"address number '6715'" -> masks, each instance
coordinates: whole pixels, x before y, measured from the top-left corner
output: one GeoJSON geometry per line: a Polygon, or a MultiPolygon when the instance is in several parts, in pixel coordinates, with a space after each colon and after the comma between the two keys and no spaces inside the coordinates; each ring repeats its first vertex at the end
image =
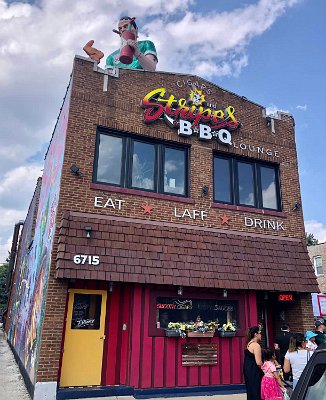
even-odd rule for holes
{"type": "Polygon", "coordinates": [[[75,255],[73,258],[73,262],[78,265],[80,264],[85,265],[83,264],[94,265],[99,265],[100,261],[99,256],[95,255],[75,255]]]}

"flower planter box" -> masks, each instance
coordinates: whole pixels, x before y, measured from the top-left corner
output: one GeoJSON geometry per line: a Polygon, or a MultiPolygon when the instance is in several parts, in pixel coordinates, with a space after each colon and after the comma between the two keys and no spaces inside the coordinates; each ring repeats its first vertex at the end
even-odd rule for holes
{"type": "Polygon", "coordinates": [[[178,330],[167,329],[166,331],[165,329],[165,336],[168,337],[180,337],[180,334],[178,330]]]}
{"type": "Polygon", "coordinates": [[[213,337],[215,332],[216,331],[199,332],[201,331],[188,331],[187,334],[188,337],[202,337],[206,338],[209,337],[213,337]]]}
{"type": "Polygon", "coordinates": [[[236,331],[217,331],[219,332],[219,336],[222,337],[231,338],[236,336],[236,331]]]}

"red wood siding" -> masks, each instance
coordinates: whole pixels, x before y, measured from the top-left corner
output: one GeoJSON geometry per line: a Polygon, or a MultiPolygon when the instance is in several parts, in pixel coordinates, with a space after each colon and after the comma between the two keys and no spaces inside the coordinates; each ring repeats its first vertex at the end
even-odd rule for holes
{"type": "MultiPolygon", "coordinates": [[[[193,338],[189,339],[158,337],[149,336],[150,285],[116,285],[108,299],[108,308],[107,339],[105,349],[103,368],[104,385],[129,385],[138,388],[151,388],[232,384],[238,384],[243,382],[242,371],[244,344],[244,337],[236,337],[231,339],[215,337],[211,339],[201,339],[193,338]],[[217,366],[183,367],[181,363],[181,345],[186,341],[192,343],[203,342],[207,343],[211,341],[217,344],[218,352],[218,362],[217,366]],[[123,324],[127,325],[127,330],[122,330],[123,324]]],[[[255,293],[243,291],[244,315],[239,317],[245,319],[244,326],[257,324],[256,297],[255,293]]]]}

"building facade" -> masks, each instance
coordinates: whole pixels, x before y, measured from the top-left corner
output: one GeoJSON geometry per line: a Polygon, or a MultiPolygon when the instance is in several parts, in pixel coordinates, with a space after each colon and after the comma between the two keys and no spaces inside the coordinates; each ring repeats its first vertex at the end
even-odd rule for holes
{"type": "Polygon", "coordinates": [[[69,388],[94,387],[87,392],[92,397],[101,389],[133,394],[183,390],[233,388],[243,384],[242,369],[246,327],[260,323],[264,331],[264,346],[272,345],[274,336],[284,321],[290,323],[292,331],[312,329],[313,317],[310,293],[318,289],[306,248],[299,184],[293,118],[284,112],[268,118],[263,107],[196,76],[136,70],[103,71],[86,58],[76,57],[70,82],[46,156],[41,188],[35,192],[21,236],[12,285],[6,328],[9,342],[16,355],[30,390],[36,399],[69,396],[69,388]],[[204,322],[233,323],[237,328],[234,337],[220,337],[218,330],[213,337],[168,337],[166,328],[169,322],[195,321],[199,316],[204,322]]]}
{"type": "Polygon", "coordinates": [[[311,262],[316,276],[319,288],[320,293],[326,293],[326,281],[325,272],[326,268],[325,264],[326,260],[326,243],[322,243],[312,246],[308,246],[308,251],[311,262]]]}

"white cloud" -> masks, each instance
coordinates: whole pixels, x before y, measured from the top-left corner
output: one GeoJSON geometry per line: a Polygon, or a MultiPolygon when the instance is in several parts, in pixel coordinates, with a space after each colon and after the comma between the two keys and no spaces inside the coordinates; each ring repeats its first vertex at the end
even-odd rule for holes
{"type": "Polygon", "coordinates": [[[297,104],[296,109],[304,111],[307,111],[307,105],[305,104],[306,105],[301,106],[303,105],[298,105],[297,104]]]}
{"type": "Polygon", "coordinates": [[[7,172],[0,184],[0,201],[1,207],[7,209],[26,210],[30,203],[38,177],[42,175],[41,169],[42,165],[24,165],[7,172]]]}
{"type": "MultiPolygon", "coordinates": [[[[238,76],[249,63],[248,50],[251,40],[271,28],[275,21],[299,0],[260,0],[255,3],[222,13],[212,7],[209,13],[201,14],[193,11],[192,4],[200,5],[199,0],[151,1],[128,0],[124,1],[100,0],[87,1],[43,0],[34,3],[0,0],[0,180],[0,202],[8,223],[1,232],[0,245],[6,247],[8,237],[19,214],[19,219],[25,216],[35,185],[40,163],[57,118],[72,67],[74,54],[83,54],[82,46],[91,39],[95,40],[95,47],[104,51],[106,56],[119,47],[119,37],[112,33],[121,14],[136,16],[140,31],[140,39],[148,37],[156,44],[159,58],[158,70],[197,74],[208,79],[220,76],[238,76]]],[[[102,60],[101,67],[106,63],[102,60]]]]}
{"type": "Polygon", "coordinates": [[[326,226],[322,223],[318,221],[314,220],[307,220],[309,221],[305,221],[305,231],[308,233],[312,233],[317,240],[318,238],[319,243],[321,243],[326,242],[326,226]]]}

